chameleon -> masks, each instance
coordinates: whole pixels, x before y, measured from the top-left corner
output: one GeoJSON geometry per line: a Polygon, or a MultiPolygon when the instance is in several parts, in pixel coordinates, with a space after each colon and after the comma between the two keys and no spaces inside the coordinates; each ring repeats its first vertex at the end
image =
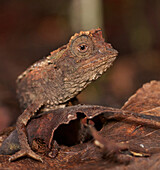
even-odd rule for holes
{"type": "Polygon", "coordinates": [[[93,29],[89,31],[81,31],[78,33],[76,33],[72,36],[67,44],[50,53],[50,55],[36,62],[23,72],[17,79],[17,95],[19,100],[20,106],[23,110],[22,114],[18,118],[16,124],[16,129],[18,133],[18,137],[20,144],[21,149],[10,157],[8,161],[13,161],[23,156],[27,156],[39,161],[43,162],[42,158],[32,150],[28,143],[26,127],[29,120],[37,114],[45,110],[51,109],[62,108],[66,107],[70,101],[73,102],[76,100],[76,96],[94,80],[98,79],[112,64],[117,57],[118,53],[110,44],[105,41],[102,35],[102,31],[99,27],[98,29],[93,29]]]}

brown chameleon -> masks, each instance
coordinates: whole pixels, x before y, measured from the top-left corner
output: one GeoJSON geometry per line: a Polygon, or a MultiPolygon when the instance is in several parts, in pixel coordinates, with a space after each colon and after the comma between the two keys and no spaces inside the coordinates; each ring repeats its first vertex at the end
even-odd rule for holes
{"type": "Polygon", "coordinates": [[[61,47],[54,51],[47,57],[35,63],[20,75],[17,80],[17,92],[21,107],[24,111],[18,118],[16,125],[16,127],[18,134],[21,150],[16,153],[9,158],[9,161],[12,161],[23,156],[28,156],[38,160],[42,161],[41,157],[32,151],[28,143],[26,130],[26,126],[29,120],[39,112],[42,110],[53,109],[67,106],[68,102],[73,100],[76,96],[79,93],[89,84],[94,80],[100,77],[112,64],[116,57],[118,53],[111,45],[105,42],[103,37],[101,29],[95,29],[88,31],[82,31],[72,36],[68,44],[61,47]]]}

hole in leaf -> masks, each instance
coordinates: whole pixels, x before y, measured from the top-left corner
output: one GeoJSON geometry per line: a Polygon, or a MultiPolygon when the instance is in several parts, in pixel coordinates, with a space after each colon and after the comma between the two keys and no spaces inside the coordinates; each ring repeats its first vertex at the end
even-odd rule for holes
{"type": "MultiPolygon", "coordinates": [[[[69,124],[63,124],[61,125],[55,130],[53,140],[56,140],[59,145],[61,145],[72,146],[83,142],[83,143],[88,141],[92,139],[92,136],[91,136],[88,128],[81,123],[81,120],[86,117],[83,113],[77,113],[77,119],[75,120],[71,120],[69,124]]],[[[100,115],[98,116],[97,116],[92,119],[91,120],[95,123],[95,127],[98,131],[102,128],[103,124],[101,120],[101,115],[100,115]]]]}

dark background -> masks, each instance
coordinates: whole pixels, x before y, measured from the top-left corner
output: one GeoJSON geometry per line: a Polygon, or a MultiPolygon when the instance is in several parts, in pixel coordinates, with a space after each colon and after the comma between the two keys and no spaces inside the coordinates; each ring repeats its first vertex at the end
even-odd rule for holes
{"type": "Polygon", "coordinates": [[[29,66],[34,62],[43,57],[49,55],[50,52],[66,43],[67,45],[70,36],[77,32],[94,28],[101,27],[106,41],[111,43],[115,49],[119,50],[119,55],[113,66],[99,79],[82,92],[78,97],[81,103],[105,105],[115,107],[121,107],[133,93],[145,83],[155,79],[160,80],[160,30],[160,0],[71,0],[16,0],[0,0],[0,130],[14,123],[18,115],[21,114],[16,96],[16,77],[20,74],[29,66]]]}

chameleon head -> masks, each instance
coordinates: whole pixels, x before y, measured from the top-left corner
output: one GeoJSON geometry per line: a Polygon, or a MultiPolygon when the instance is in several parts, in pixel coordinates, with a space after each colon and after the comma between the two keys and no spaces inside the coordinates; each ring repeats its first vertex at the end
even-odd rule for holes
{"type": "Polygon", "coordinates": [[[118,53],[115,49],[113,49],[111,45],[105,42],[103,36],[102,38],[102,33],[101,29],[93,29],[95,30],[87,31],[82,31],[79,33],[77,33],[73,36],[71,38],[68,44],[62,48],[61,47],[62,54],[60,58],[60,62],[57,63],[62,73],[63,84],[63,88],[65,92],[65,96],[63,102],[75,96],[80,92],[89,84],[94,80],[95,80],[103,74],[112,64],[116,57],[118,53]]]}
{"type": "Polygon", "coordinates": [[[103,37],[102,36],[102,30],[99,28],[89,31],[82,31],[78,34],[77,32],[74,36],[72,36],[67,46],[68,50],[69,48],[71,53],[70,56],[75,59],[73,60],[76,62],[75,67],[76,74],[78,75],[78,71],[81,78],[84,76],[86,81],[89,81],[97,79],[102,74],[111,66],[116,57],[118,53],[110,44],[105,42],[103,37]]]}

